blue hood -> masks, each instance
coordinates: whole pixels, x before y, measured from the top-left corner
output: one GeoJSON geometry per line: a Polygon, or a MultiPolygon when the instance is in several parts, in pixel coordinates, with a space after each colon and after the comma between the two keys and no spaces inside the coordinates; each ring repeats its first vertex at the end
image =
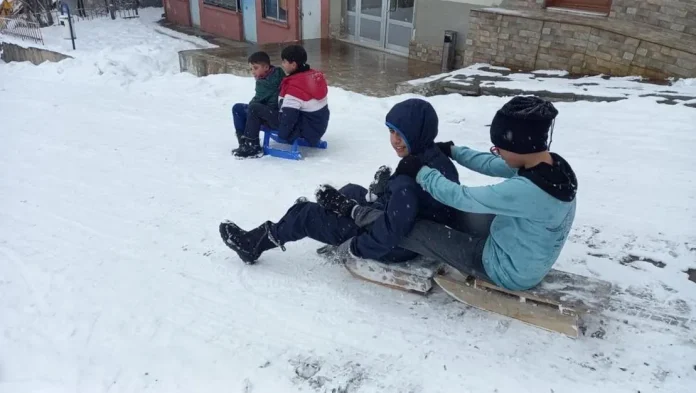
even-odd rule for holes
{"type": "Polygon", "coordinates": [[[410,154],[417,155],[421,154],[429,148],[434,146],[434,141],[438,133],[438,116],[431,104],[424,100],[420,99],[409,99],[395,105],[386,116],[386,126],[399,133],[401,137],[405,140],[410,154]]]}

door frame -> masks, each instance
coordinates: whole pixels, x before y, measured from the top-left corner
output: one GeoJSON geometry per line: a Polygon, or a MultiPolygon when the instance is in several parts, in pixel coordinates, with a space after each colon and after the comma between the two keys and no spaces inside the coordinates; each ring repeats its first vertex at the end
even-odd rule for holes
{"type": "Polygon", "coordinates": [[[242,25],[242,33],[245,41],[254,43],[258,42],[258,35],[257,12],[258,14],[257,4],[256,0],[240,0],[238,3],[238,9],[241,13],[242,25]],[[249,19],[253,25],[253,29],[248,30],[253,31],[253,40],[251,40],[247,37],[247,33],[248,23],[249,19]],[[251,4],[254,8],[248,13],[246,12],[244,7],[247,2],[251,4]]]}
{"type": "MultiPolygon", "coordinates": [[[[305,40],[304,33],[304,19],[305,21],[304,12],[304,2],[308,0],[299,0],[297,5],[298,9],[299,24],[299,40],[305,40]]],[[[318,12],[319,10],[318,17],[319,37],[313,38],[309,39],[319,39],[324,38],[323,24],[324,20],[323,10],[324,6],[324,0],[309,0],[315,2],[319,5],[318,12]]]]}
{"type": "Polygon", "coordinates": [[[190,14],[191,26],[195,27],[200,28],[201,24],[201,5],[202,1],[200,0],[190,0],[189,3],[189,10],[190,14]],[[197,12],[194,13],[194,7],[197,12]],[[197,22],[195,16],[195,15],[197,15],[197,22]]]}
{"type": "Polygon", "coordinates": [[[383,0],[382,5],[382,13],[379,17],[371,15],[364,15],[360,12],[362,0],[356,0],[356,11],[351,11],[347,9],[347,1],[345,11],[347,15],[355,17],[355,35],[346,34],[349,40],[367,47],[378,49],[389,53],[408,56],[409,48],[388,43],[389,25],[390,23],[401,26],[410,28],[412,33],[415,27],[415,4],[416,0],[414,0],[413,21],[412,23],[389,19],[389,11],[391,0],[383,0]],[[380,41],[376,41],[371,39],[360,36],[360,24],[362,18],[375,21],[379,21],[381,25],[380,30],[380,41]]]}

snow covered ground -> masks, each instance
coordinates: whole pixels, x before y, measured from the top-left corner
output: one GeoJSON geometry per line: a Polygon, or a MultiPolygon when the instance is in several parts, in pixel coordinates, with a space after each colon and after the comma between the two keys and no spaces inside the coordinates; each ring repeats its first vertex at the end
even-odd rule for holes
{"type": "MultiPolygon", "coordinates": [[[[325,263],[314,253],[318,244],[310,240],[288,245],[288,252],[270,251],[254,266],[243,265],[219,239],[217,224],[228,217],[247,227],[279,218],[299,195],[311,196],[318,183],[367,183],[380,164],[397,164],[383,121],[389,107],[407,96],[376,99],[334,88],[330,89],[331,120],[326,151],[313,151],[300,163],[268,157],[238,162],[228,153],[235,145],[229,107],[250,99],[254,80],[227,75],[198,78],[177,72],[176,51],[207,44],[188,36],[185,42],[156,32],[152,19],[134,20],[80,22],[79,35],[98,30],[101,44],[78,54],[75,59],[36,67],[28,63],[0,64],[0,332],[0,392],[334,392],[690,392],[696,384],[696,283],[688,281],[686,270],[696,268],[696,110],[683,106],[657,105],[654,98],[635,98],[615,103],[561,103],[552,147],[571,162],[579,178],[577,224],[556,268],[611,281],[616,287],[614,300],[601,319],[592,320],[585,337],[574,340],[495,315],[462,306],[438,292],[426,298],[382,288],[352,278],[342,267],[325,263]]],[[[440,138],[482,149],[489,148],[487,125],[506,98],[448,96],[428,98],[440,115],[440,138]]],[[[490,180],[461,169],[461,182],[471,185],[488,184],[490,180]]]]}
{"type": "Polygon", "coordinates": [[[479,63],[447,73],[435,75],[409,81],[406,83],[416,86],[434,82],[440,80],[452,87],[457,85],[470,86],[481,78],[480,87],[491,87],[527,91],[542,91],[556,93],[568,93],[583,96],[591,96],[609,98],[637,97],[651,95],[659,95],[665,98],[672,98],[677,105],[693,104],[696,99],[696,78],[686,79],[670,80],[668,85],[662,85],[646,83],[640,83],[641,78],[637,76],[625,77],[612,77],[608,79],[601,75],[569,78],[567,71],[553,70],[538,70],[530,73],[524,72],[513,72],[509,68],[493,66],[479,63]]]}

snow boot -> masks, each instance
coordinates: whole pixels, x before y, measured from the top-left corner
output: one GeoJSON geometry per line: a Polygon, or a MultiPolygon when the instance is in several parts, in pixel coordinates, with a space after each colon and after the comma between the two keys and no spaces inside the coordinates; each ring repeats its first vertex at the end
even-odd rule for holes
{"type": "Polygon", "coordinates": [[[242,146],[243,142],[243,133],[235,132],[236,137],[238,142],[238,147],[233,149],[232,149],[231,153],[234,155],[237,150],[242,146]]]}
{"type": "Polygon", "coordinates": [[[247,232],[228,220],[220,224],[219,229],[222,238],[226,245],[237,253],[240,258],[247,264],[254,264],[263,252],[279,246],[285,251],[285,248],[272,238],[270,231],[272,223],[268,221],[256,228],[247,232]]]}
{"type": "Polygon", "coordinates": [[[242,137],[242,142],[237,150],[232,154],[238,158],[258,158],[263,156],[263,148],[259,144],[259,138],[253,139],[245,137],[242,137]]]}
{"type": "Polygon", "coordinates": [[[351,217],[353,209],[357,204],[356,200],[349,199],[338,191],[338,190],[329,185],[322,185],[315,191],[315,196],[317,203],[325,209],[332,211],[341,216],[347,217],[351,217]]]}

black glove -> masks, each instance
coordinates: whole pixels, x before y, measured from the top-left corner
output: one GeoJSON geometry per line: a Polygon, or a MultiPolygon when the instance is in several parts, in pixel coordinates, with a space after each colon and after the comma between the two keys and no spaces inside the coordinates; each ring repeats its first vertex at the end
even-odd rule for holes
{"type": "Polygon", "coordinates": [[[318,204],[325,209],[334,212],[340,216],[351,217],[352,210],[357,204],[356,200],[349,199],[332,186],[328,185],[320,185],[315,192],[315,197],[318,204]]]}
{"type": "Polygon", "coordinates": [[[452,148],[455,144],[451,141],[447,141],[449,142],[439,142],[435,143],[442,153],[446,155],[447,157],[452,158],[452,148]]]}
{"type": "Polygon", "coordinates": [[[394,176],[405,175],[415,179],[417,174],[424,165],[421,159],[416,156],[410,155],[401,159],[394,173],[394,176]]]}
{"type": "Polygon", "coordinates": [[[374,179],[371,183],[368,188],[369,192],[367,197],[369,202],[375,200],[380,197],[386,192],[389,179],[391,175],[391,168],[383,165],[377,171],[374,176],[374,179]]]}

